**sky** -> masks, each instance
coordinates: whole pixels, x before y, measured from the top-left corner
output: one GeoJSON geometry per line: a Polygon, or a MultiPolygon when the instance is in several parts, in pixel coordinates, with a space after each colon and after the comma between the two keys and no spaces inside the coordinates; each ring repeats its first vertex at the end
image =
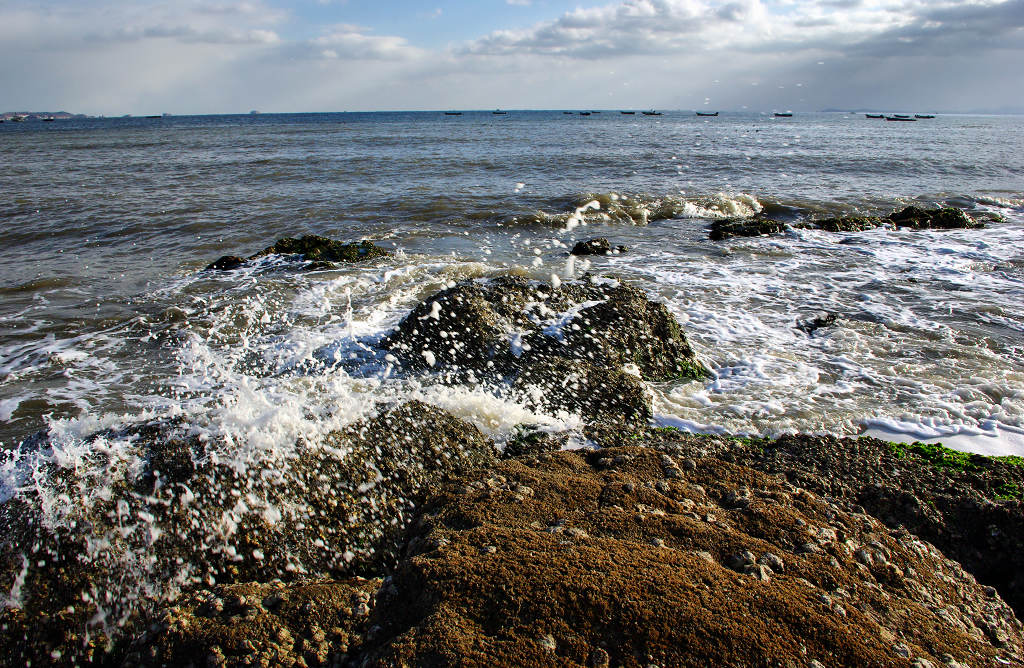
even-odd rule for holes
{"type": "Polygon", "coordinates": [[[0,111],[66,111],[96,115],[327,111],[476,109],[610,109],[795,110],[847,109],[1024,112],[1024,0],[507,0],[63,0],[0,0],[0,111]]]}

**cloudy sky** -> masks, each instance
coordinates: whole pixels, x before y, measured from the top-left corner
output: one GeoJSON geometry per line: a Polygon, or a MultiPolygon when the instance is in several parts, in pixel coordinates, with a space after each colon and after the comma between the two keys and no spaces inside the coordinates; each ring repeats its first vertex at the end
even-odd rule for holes
{"type": "Polygon", "coordinates": [[[832,107],[953,111],[984,110],[1024,111],[1024,0],[293,0],[0,0],[0,110],[64,110],[92,114],[204,113],[476,108],[611,108],[813,110],[832,107]]]}

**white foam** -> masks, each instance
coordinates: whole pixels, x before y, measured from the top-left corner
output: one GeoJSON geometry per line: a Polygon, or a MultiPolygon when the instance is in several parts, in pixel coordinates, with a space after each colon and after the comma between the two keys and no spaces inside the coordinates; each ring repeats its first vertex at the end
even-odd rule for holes
{"type": "Polygon", "coordinates": [[[939,444],[950,449],[992,456],[1024,456],[1024,429],[991,421],[978,425],[949,424],[945,425],[925,424],[921,422],[912,422],[890,418],[871,418],[863,421],[864,428],[863,435],[901,443],[921,442],[931,444],[939,444]]]}

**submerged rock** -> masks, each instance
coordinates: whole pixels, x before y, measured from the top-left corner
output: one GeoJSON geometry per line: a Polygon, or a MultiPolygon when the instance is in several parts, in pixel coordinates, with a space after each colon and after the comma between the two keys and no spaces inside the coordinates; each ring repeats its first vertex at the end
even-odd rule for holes
{"type": "Polygon", "coordinates": [[[310,264],[306,269],[317,269],[330,268],[335,262],[350,263],[358,263],[389,255],[388,251],[377,246],[369,241],[347,243],[316,235],[307,235],[300,238],[282,238],[273,245],[245,259],[237,256],[224,256],[207,266],[205,271],[230,271],[240,268],[250,261],[273,254],[290,255],[297,255],[310,264]]]}
{"type": "Polygon", "coordinates": [[[375,608],[372,623],[380,628],[363,650],[362,665],[422,665],[440,657],[465,665],[585,665],[594,658],[611,665],[770,665],[817,661],[824,665],[891,665],[900,661],[895,646],[907,657],[942,666],[947,657],[975,666],[1021,661],[1021,628],[1008,606],[927,544],[904,532],[891,532],[877,520],[848,513],[827,500],[750,469],[705,457],[694,468],[661,486],[668,456],[648,448],[616,448],[607,450],[562,452],[506,462],[440,490],[422,509],[409,534],[409,549],[375,608]],[[750,502],[740,507],[723,507],[726,490],[748,487],[750,502]],[[854,554],[869,550],[875,559],[867,566],[854,554]],[[521,487],[533,490],[527,499],[513,491],[521,487]]]}
{"type": "Polygon", "coordinates": [[[798,319],[795,325],[797,329],[811,336],[816,330],[834,325],[838,318],[838,314],[834,313],[819,313],[809,317],[798,319]]]}
{"type": "Polygon", "coordinates": [[[923,229],[972,229],[984,227],[984,223],[973,218],[962,210],[950,207],[934,209],[923,209],[911,206],[883,217],[842,217],[821,219],[798,222],[785,222],[757,216],[744,219],[729,219],[713,221],[709,228],[709,240],[720,240],[733,236],[759,236],[782,232],[788,227],[796,229],[819,229],[832,232],[859,232],[886,225],[891,225],[900,228],[923,229]]]}
{"type": "Polygon", "coordinates": [[[626,251],[626,246],[619,246],[613,250],[610,241],[606,238],[601,237],[583,241],[577,242],[569,254],[576,256],[601,255],[607,255],[615,253],[622,253],[626,251]]]}

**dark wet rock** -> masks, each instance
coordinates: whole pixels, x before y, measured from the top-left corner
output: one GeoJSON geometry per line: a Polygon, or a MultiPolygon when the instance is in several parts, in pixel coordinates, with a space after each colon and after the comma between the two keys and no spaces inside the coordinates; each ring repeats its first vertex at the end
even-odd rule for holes
{"type": "Polygon", "coordinates": [[[790,227],[790,223],[774,220],[755,217],[740,219],[726,219],[714,220],[709,227],[709,239],[716,241],[735,236],[750,237],[780,233],[790,227]]]}
{"type": "Polygon", "coordinates": [[[46,661],[51,652],[61,652],[69,665],[84,660],[106,641],[102,631],[120,632],[136,628],[147,609],[179,588],[186,591],[216,583],[375,574],[394,562],[399,539],[423,491],[460,470],[481,466],[494,459],[494,445],[473,426],[429,405],[411,401],[329,435],[323,442],[298,444],[293,452],[263,453],[255,470],[245,458],[234,458],[234,447],[193,437],[173,423],[149,425],[97,436],[97,440],[133,439],[133,451],[109,460],[101,447],[94,448],[96,461],[66,469],[53,465],[39,473],[39,484],[0,506],[0,591],[17,591],[21,608],[0,612],[0,642],[15,662],[46,661]],[[45,500],[36,495],[36,489],[48,490],[45,500]]]}
{"type": "Polygon", "coordinates": [[[899,212],[895,212],[887,217],[888,221],[899,227],[907,227],[913,229],[968,229],[985,227],[983,223],[975,221],[970,215],[960,209],[950,207],[931,210],[910,206],[899,212]]]}
{"type": "Polygon", "coordinates": [[[972,217],[961,209],[953,208],[923,209],[911,206],[883,217],[860,216],[838,217],[800,221],[781,221],[759,216],[742,219],[728,219],[713,221],[709,229],[709,239],[720,240],[734,236],[759,236],[783,232],[788,227],[795,229],[819,229],[832,232],[860,232],[886,225],[902,228],[921,229],[971,229],[984,227],[984,223],[972,217]]]}
{"type": "Polygon", "coordinates": [[[564,411],[584,415],[591,419],[609,423],[640,426],[645,425],[652,415],[649,398],[643,382],[637,377],[612,368],[600,367],[583,361],[557,357],[545,357],[524,368],[512,386],[531,405],[551,412],[564,411]]]}
{"type": "Polygon", "coordinates": [[[832,326],[838,320],[838,314],[834,313],[820,313],[810,317],[798,319],[795,326],[799,330],[811,336],[817,330],[823,328],[832,326]]]}
{"type": "Polygon", "coordinates": [[[506,461],[440,489],[410,526],[408,551],[391,578],[391,595],[380,599],[371,623],[380,629],[365,647],[361,665],[596,665],[787,665],[795,660],[826,665],[897,665],[893,646],[905,646],[907,656],[939,665],[946,656],[976,666],[1020,661],[1021,627],[1006,604],[990,596],[954,563],[908,533],[892,532],[872,518],[852,514],[825,499],[744,467],[707,457],[664,493],[654,487],[662,478],[664,454],[648,448],[618,448],[595,451],[558,452],[527,460],[506,461]],[[746,508],[723,511],[717,502],[724,490],[749,487],[753,502],[746,508]],[[819,551],[798,553],[795,547],[826,530],[838,538],[819,551]],[[862,545],[889,558],[868,568],[852,555],[862,545]],[[771,568],[769,555],[786,554],[784,571],[771,568]],[[744,554],[739,573],[726,563],[730,556],[744,554]],[[534,490],[526,501],[511,491],[520,485],[534,490]]]}
{"type": "Polygon", "coordinates": [[[877,217],[845,217],[841,218],[835,218],[821,219],[812,221],[812,225],[816,228],[832,232],[859,232],[875,228],[884,224],[884,219],[877,217]]]}
{"type": "Polygon", "coordinates": [[[237,269],[243,266],[246,261],[245,259],[237,256],[223,256],[206,267],[205,270],[209,271],[213,270],[220,271],[229,271],[237,269]]]}
{"type": "Polygon", "coordinates": [[[307,235],[300,238],[282,238],[273,245],[246,258],[235,256],[223,256],[206,267],[205,271],[231,271],[244,266],[249,262],[272,254],[297,255],[307,263],[302,269],[310,271],[334,268],[334,263],[358,263],[389,255],[388,251],[367,240],[347,243],[316,235],[307,235]]]}
{"type": "Polygon", "coordinates": [[[576,243],[570,254],[576,256],[601,255],[608,255],[614,252],[622,253],[626,251],[626,246],[619,246],[613,250],[610,241],[606,238],[602,237],[576,243]]]}
{"type": "Polygon", "coordinates": [[[564,437],[546,432],[534,425],[517,425],[507,442],[502,454],[502,458],[513,458],[531,455],[536,455],[559,450],[564,444],[564,437]]]}
{"type": "Polygon", "coordinates": [[[313,262],[341,262],[350,263],[361,262],[388,255],[388,252],[369,241],[346,243],[316,235],[307,235],[300,238],[282,238],[273,245],[253,255],[249,259],[254,259],[272,254],[294,254],[301,255],[305,260],[313,262]]]}
{"type": "Polygon", "coordinates": [[[132,641],[123,665],[127,667],[146,667],[198,665],[345,666],[351,657],[359,655],[369,630],[370,610],[375,606],[382,579],[351,578],[339,581],[326,580],[295,583],[248,583],[220,586],[187,594],[151,616],[146,629],[132,641]]]}
{"type": "Polygon", "coordinates": [[[665,306],[648,300],[642,291],[611,280],[588,278],[556,288],[511,275],[490,280],[466,281],[426,299],[381,343],[409,369],[432,369],[446,372],[471,373],[473,378],[507,379],[524,373],[538,380],[552,375],[540,367],[562,364],[551,360],[573,359],[590,365],[584,368],[613,377],[625,366],[633,365],[646,380],[699,379],[709,375],[705,367],[697,360],[677,322],[665,306]]]}

